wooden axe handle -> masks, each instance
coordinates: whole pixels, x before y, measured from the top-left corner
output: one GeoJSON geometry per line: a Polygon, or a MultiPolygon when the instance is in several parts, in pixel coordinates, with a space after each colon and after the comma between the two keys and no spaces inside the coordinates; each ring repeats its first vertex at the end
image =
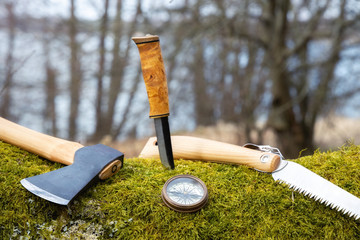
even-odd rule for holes
{"type": "MultiPolygon", "coordinates": [[[[44,134],[38,132],[19,125],[0,117],[0,139],[8,143],[19,147],[27,151],[31,152],[47,159],[51,161],[61,163],[67,165],[71,165],[74,161],[75,152],[84,146],[76,142],[69,141],[54,137],[44,134]]],[[[116,173],[111,173],[112,166],[117,164],[118,169],[122,168],[118,164],[122,163],[118,160],[109,164],[99,175],[99,179],[106,179],[116,173]]]]}
{"type": "Polygon", "coordinates": [[[136,44],[138,48],[140,56],[142,71],[145,84],[148,96],[150,108],[150,112],[149,114],[150,118],[155,118],[164,117],[169,115],[169,108],[168,91],[167,82],[166,78],[164,65],[159,42],[159,37],[155,35],[147,35],[143,37],[133,37],[132,39],[136,44]]]}
{"type": "MultiPolygon", "coordinates": [[[[277,168],[280,162],[280,157],[275,154],[263,152],[239,146],[221,142],[206,139],[184,136],[173,136],[171,137],[174,159],[180,159],[199,160],[220,163],[225,163],[246,165],[253,168],[266,172],[272,172],[277,168]]],[[[159,158],[159,154],[156,146],[157,142],[156,137],[152,137],[148,141],[138,157],[143,158],[159,158]]]]}

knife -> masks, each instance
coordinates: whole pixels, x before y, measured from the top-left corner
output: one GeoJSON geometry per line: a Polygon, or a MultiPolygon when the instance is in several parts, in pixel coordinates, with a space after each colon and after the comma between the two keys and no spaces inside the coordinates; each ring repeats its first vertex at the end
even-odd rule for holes
{"type": "MultiPolygon", "coordinates": [[[[336,210],[353,217],[356,219],[360,219],[360,199],[334,184],[297,163],[285,160],[279,149],[266,145],[246,144],[242,147],[235,145],[206,139],[186,136],[172,136],[174,159],[183,159],[198,160],[222,163],[240,164],[249,166],[259,171],[271,173],[274,180],[286,184],[291,188],[320,202],[336,210]],[[274,154],[281,158],[280,162],[273,156],[274,154]],[[270,154],[264,158],[265,154],[270,154]]],[[[154,149],[156,142],[155,137],[149,139],[138,157],[145,158],[159,158],[154,149]]]]}
{"type": "Polygon", "coordinates": [[[168,119],[169,113],[168,91],[164,65],[158,36],[154,35],[147,35],[143,37],[133,37],[132,39],[136,44],[139,50],[142,72],[148,96],[150,108],[149,117],[154,119],[156,134],[158,140],[157,142],[157,146],[162,164],[167,168],[173,169],[175,168],[172,149],[168,119]]]}

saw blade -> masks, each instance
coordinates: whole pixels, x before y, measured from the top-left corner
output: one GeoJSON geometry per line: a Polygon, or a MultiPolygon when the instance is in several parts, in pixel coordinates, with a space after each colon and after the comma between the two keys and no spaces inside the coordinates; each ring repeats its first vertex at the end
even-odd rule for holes
{"type": "Polygon", "coordinates": [[[287,184],[291,188],[320,202],[336,210],[353,217],[356,219],[360,219],[360,199],[355,196],[318,175],[304,167],[294,162],[282,160],[288,164],[284,168],[279,171],[276,171],[272,173],[273,178],[277,181],[287,184]]]}

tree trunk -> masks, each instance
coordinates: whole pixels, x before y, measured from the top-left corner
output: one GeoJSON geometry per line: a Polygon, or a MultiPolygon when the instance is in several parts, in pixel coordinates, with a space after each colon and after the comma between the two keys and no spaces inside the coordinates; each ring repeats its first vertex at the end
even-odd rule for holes
{"type": "Polygon", "coordinates": [[[103,78],[105,74],[105,57],[106,53],[105,44],[105,40],[107,35],[108,27],[108,12],[109,0],[104,0],[104,12],[101,23],[99,31],[100,31],[99,52],[99,67],[97,75],[97,93],[96,97],[95,116],[96,122],[95,131],[92,138],[96,141],[103,137],[104,133],[104,127],[103,116],[104,112],[103,105],[103,78]]]}
{"type": "MultiPolygon", "coordinates": [[[[121,135],[125,125],[126,124],[130,114],[130,109],[131,109],[133,105],[133,101],[136,93],[138,89],[141,78],[141,68],[139,68],[139,71],[134,80],[133,83],[132,87],[129,93],[129,97],[125,108],[123,116],[121,121],[116,128],[112,132],[111,130],[111,135],[112,139],[115,139],[121,135]]],[[[136,131],[136,126],[133,128],[135,128],[134,131],[136,131]]]]}
{"type": "Polygon", "coordinates": [[[44,123],[46,132],[50,132],[52,136],[57,136],[58,132],[57,125],[56,106],[55,99],[57,95],[57,90],[58,92],[56,81],[57,73],[56,69],[52,66],[51,61],[51,55],[52,49],[50,45],[52,39],[51,38],[53,31],[50,26],[47,18],[45,18],[42,23],[44,28],[42,28],[43,32],[42,39],[43,53],[45,61],[44,67],[45,71],[44,87],[44,91],[46,96],[45,108],[43,112],[44,123]]]}
{"type": "MultiPolygon", "coordinates": [[[[194,60],[191,68],[194,74],[193,85],[194,92],[195,116],[195,120],[197,125],[202,126],[207,126],[215,124],[214,111],[214,105],[209,95],[208,90],[209,86],[205,78],[204,72],[206,68],[204,52],[203,40],[200,36],[194,41],[195,51],[194,60]]],[[[200,26],[201,22],[200,8],[203,1],[198,1],[193,12],[193,17],[194,25],[199,24],[200,26]]]]}
{"type": "Polygon", "coordinates": [[[316,121],[328,97],[331,93],[330,84],[333,80],[335,68],[339,58],[343,38],[344,24],[344,12],[346,0],[341,2],[340,14],[333,29],[332,44],[328,60],[323,69],[318,69],[319,77],[317,86],[311,90],[312,97],[309,95],[308,90],[309,85],[307,81],[308,75],[308,69],[304,68],[300,70],[301,72],[298,77],[291,74],[288,69],[288,65],[291,60],[290,57],[297,57],[300,61],[300,67],[309,66],[307,56],[308,51],[307,47],[310,37],[316,30],[320,18],[324,13],[328,3],[318,9],[307,23],[306,30],[302,32],[297,36],[298,40],[294,37],[293,41],[296,45],[290,49],[286,44],[286,40],[289,40],[288,17],[288,12],[290,8],[290,1],[282,0],[284,1],[269,1],[267,5],[263,22],[266,35],[265,39],[268,44],[267,53],[267,58],[272,84],[272,101],[270,114],[268,120],[268,125],[275,131],[278,141],[278,146],[282,151],[285,157],[293,158],[298,157],[300,152],[307,154],[314,150],[313,134],[316,121]]]}
{"type": "Polygon", "coordinates": [[[289,1],[285,0],[280,1],[269,1],[265,11],[264,23],[268,26],[265,26],[266,38],[268,43],[267,60],[270,73],[270,77],[272,81],[272,101],[268,124],[274,131],[276,133],[278,145],[285,157],[292,158],[297,157],[302,148],[305,144],[304,132],[301,125],[297,122],[293,107],[293,100],[290,94],[291,80],[287,68],[287,58],[284,57],[287,49],[285,41],[286,41],[288,28],[288,21],[287,16],[289,9],[289,1]]]}
{"type": "Polygon", "coordinates": [[[108,26],[108,20],[109,16],[108,12],[109,6],[109,0],[105,0],[104,5],[104,14],[101,21],[100,30],[99,56],[99,69],[97,75],[97,92],[96,96],[95,115],[96,123],[94,137],[97,140],[98,136],[102,136],[102,129],[104,125],[102,120],[103,118],[103,111],[104,113],[103,106],[103,80],[105,72],[105,55],[106,51],[105,46],[105,39],[107,34],[108,26]]]}
{"type": "MultiPolygon", "coordinates": [[[[121,120],[120,123],[110,129],[111,132],[109,133],[113,140],[114,139],[115,139],[123,133],[124,127],[127,122],[128,118],[130,114],[130,111],[133,105],[133,101],[136,93],[138,89],[141,78],[141,68],[139,68],[137,73],[135,79],[133,80],[132,87],[129,92],[129,96],[128,100],[125,105],[126,106],[121,120]]],[[[128,37],[129,35],[127,47],[129,45],[131,41],[130,36],[134,36],[133,35],[136,30],[136,27],[138,22],[138,18],[142,13],[141,7],[142,1],[138,0],[136,10],[136,12],[128,31],[127,35],[128,37]]],[[[119,67],[125,68],[125,66],[128,60],[129,56],[129,50],[130,48],[128,47],[123,58],[122,63],[119,67]]],[[[136,125],[133,130],[136,131],[136,125]]],[[[115,110],[114,112],[111,114],[114,114],[115,110]]],[[[111,117],[114,118],[114,116],[111,117]]]]}
{"type": "Polygon", "coordinates": [[[80,101],[81,89],[81,71],[79,55],[79,45],[76,39],[77,33],[77,19],[75,13],[75,0],[71,0],[70,18],[69,25],[70,49],[71,53],[70,62],[70,87],[69,85],[70,91],[70,104],[69,127],[69,140],[75,140],[78,129],[77,121],[78,119],[78,113],[80,101]]]}
{"type": "Polygon", "coordinates": [[[123,78],[124,62],[126,61],[125,57],[121,58],[120,53],[121,34],[123,29],[122,24],[121,14],[122,10],[122,0],[117,0],[116,15],[114,22],[114,27],[113,31],[114,37],[114,43],[112,51],[112,57],[113,57],[111,65],[110,74],[110,86],[108,94],[107,112],[104,116],[104,124],[103,135],[110,134],[111,129],[113,128],[115,109],[119,93],[121,92],[121,89],[123,78]]]}
{"type": "Polygon", "coordinates": [[[204,50],[201,42],[196,45],[196,52],[194,57],[194,61],[193,66],[196,68],[193,68],[194,73],[194,77],[193,84],[194,88],[195,120],[197,125],[203,126],[207,126],[215,124],[213,113],[214,106],[207,92],[208,86],[204,74],[205,69],[204,54],[204,50]]]}
{"type": "Polygon", "coordinates": [[[9,2],[5,4],[6,6],[8,17],[7,15],[8,31],[8,40],[7,53],[5,71],[5,80],[2,89],[0,89],[0,95],[1,99],[0,106],[0,115],[5,118],[12,120],[11,108],[12,106],[12,97],[11,95],[13,86],[14,64],[14,56],[13,56],[15,40],[15,30],[16,20],[14,12],[14,4],[9,2]]]}
{"type": "Polygon", "coordinates": [[[50,130],[52,136],[57,136],[57,125],[56,108],[55,99],[57,95],[56,74],[56,70],[52,68],[49,63],[46,63],[46,81],[45,86],[46,98],[45,119],[46,121],[50,123],[49,131],[50,130]]]}

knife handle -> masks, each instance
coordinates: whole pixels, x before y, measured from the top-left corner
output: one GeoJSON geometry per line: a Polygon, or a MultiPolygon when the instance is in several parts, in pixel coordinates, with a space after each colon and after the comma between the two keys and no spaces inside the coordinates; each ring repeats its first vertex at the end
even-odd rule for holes
{"type": "MultiPolygon", "coordinates": [[[[278,155],[271,153],[263,152],[235,145],[211,140],[193,137],[183,136],[173,136],[171,137],[174,159],[180,159],[197,160],[221,163],[236,164],[245,165],[266,172],[273,172],[278,166],[280,162],[280,158],[278,155]]],[[[143,158],[159,158],[157,147],[157,141],[156,137],[152,137],[148,141],[138,157],[143,158]]]]}
{"type": "MultiPolygon", "coordinates": [[[[0,117],[0,139],[8,143],[38,155],[51,161],[61,163],[67,165],[71,165],[74,161],[75,152],[84,146],[79,143],[65,140],[47,135],[27,128],[19,125],[0,117]]],[[[103,180],[113,175],[118,171],[112,173],[113,166],[116,165],[119,170],[121,167],[121,161],[117,160],[107,165],[102,171],[99,175],[99,178],[103,180]]]]}
{"type": "Polygon", "coordinates": [[[164,117],[169,115],[169,108],[168,91],[167,82],[166,78],[164,65],[159,42],[159,37],[155,35],[147,35],[143,37],[133,37],[132,39],[136,44],[139,50],[142,72],[148,96],[150,108],[150,112],[149,114],[150,118],[157,118],[164,117]]]}

